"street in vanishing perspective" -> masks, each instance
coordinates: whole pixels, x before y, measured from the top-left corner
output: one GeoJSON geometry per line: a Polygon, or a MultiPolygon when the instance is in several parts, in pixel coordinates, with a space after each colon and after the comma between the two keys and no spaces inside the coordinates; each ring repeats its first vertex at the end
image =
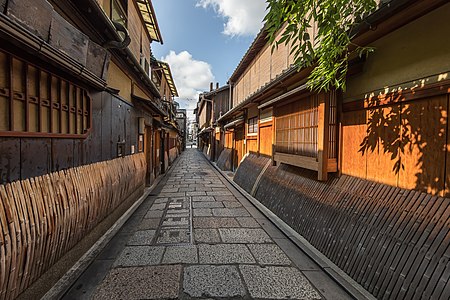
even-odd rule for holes
{"type": "Polygon", "coordinates": [[[132,216],[122,229],[63,298],[70,299],[90,298],[97,299],[175,299],[210,298],[316,299],[352,299],[335,283],[247,200],[211,165],[197,149],[187,149],[155,190],[154,195],[149,196],[132,216]]]}

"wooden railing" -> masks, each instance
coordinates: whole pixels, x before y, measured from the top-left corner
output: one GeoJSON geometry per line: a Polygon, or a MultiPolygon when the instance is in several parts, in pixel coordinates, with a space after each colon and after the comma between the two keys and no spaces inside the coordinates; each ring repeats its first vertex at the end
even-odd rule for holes
{"type": "Polygon", "coordinates": [[[90,231],[138,188],[144,184],[145,174],[145,161],[144,154],[139,154],[70,169],[38,177],[15,182],[0,186],[0,299],[14,299],[37,279],[85,236],[90,231]]]}

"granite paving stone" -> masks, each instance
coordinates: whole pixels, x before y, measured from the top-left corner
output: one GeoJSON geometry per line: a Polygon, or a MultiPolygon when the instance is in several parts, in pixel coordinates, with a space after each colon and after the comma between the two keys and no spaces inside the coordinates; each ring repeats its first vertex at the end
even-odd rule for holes
{"type": "Polygon", "coordinates": [[[196,217],[203,217],[212,216],[213,214],[211,209],[209,208],[196,208],[194,209],[193,210],[193,216],[196,217]]]}
{"type": "Polygon", "coordinates": [[[219,243],[221,242],[218,230],[216,229],[194,229],[194,239],[196,243],[219,243]]]}
{"type": "Polygon", "coordinates": [[[184,227],[189,226],[189,219],[185,217],[168,217],[166,218],[165,218],[162,224],[162,226],[175,226],[184,227]]]}
{"type": "Polygon", "coordinates": [[[160,262],[164,251],[164,247],[154,246],[126,246],[115,262],[113,266],[135,266],[156,265],[160,262]]]}
{"type": "Polygon", "coordinates": [[[215,198],[212,196],[192,196],[192,201],[195,202],[201,201],[210,202],[215,201],[215,198]]]}
{"type": "Polygon", "coordinates": [[[291,263],[290,259],[286,256],[281,248],[274,244],[247,244],[248,247],[253,255],[256,259],[259,264],[264,265],[290,265],[291,263]]]}
{"type": "Polygon", "coordinates": [[[160,193],[160,196],[165,197],[180,197],[185,196],[185,193],[183,192],[178,192],[174,193],[160,193]]]}
{"type": "Polygon", "coordinates": [[[222,201],[223,205],[227,208],[237,208],[242,207],[242,204],[240,202],[236,201],[222,201]]]}
{"type": "Polygon", "coordinates": [[[255,298],[272,299],[321,299],[320,295],[298,269],[291,267],[285,267],[273,266],[263,267],[252,265],[243,265],[239,267],[251,296],[255,298]]]}
{"type": "Polygon", "coordinates": [[[182,267],[178,265],[168,265],[166,266],[151,266],[141,267],[121,268],[113,269],[106,277],[98,288],[93,299],[109,300],[118,299],[174,299],[178,298],[181,273],[182,267]]]}
{"type": "Polygon", "coordinates": [[[127,244],[130,245],[140,246],[141,245],[151,245],[151,244],[156,232],[156,230],[143,230],[139,231],[136,231],[132,237],[129,240],[127,244]]]}
{"type": "Polygon", "coordinates": [[[207,195],[214,196],[232,196],[233,194],[227,190],[228,191],[216,191],[206,192],[207,195]]]}
{"type": "Polygon", "coordinates": [[[257,228],[220,228],[219,231],[222,241],[226,243],[272,243],[271,239],[264,230],[257,228]]]}
{"type": "Polygon", "coordinates": [[[194,202],[193,204],[193,208],[222,208],[225,206],[220,202],[215,201],[213,202],[194,202]]]}
{"type": "Polygon", "coordinates": [[[236,217],[236,219],[240,225],[240,226],[250,228],[259,228],[260,226],[259,224],[254,218],[250,217],[236,217]]]}
{"type": "Polygon", "coordinates": [[[246,246],[241,244],[218,244],[214,245],[202,244],[198,244],[199,254],[199,262],[202,264],[229,264],[242,263],[240,264],[249,263],[254,263],[256,262],[252,255],[246,246]]]}
{"type": "Polygon", "coordinates": [[[185,243],[189,243],[190,239],[190,234],[189,229],[182,229],[184,228],[176,229],[169,229],[165,228],[167,229],[161,229],[161,230],[158,237],[157,238],[157,243],[160,244],[172,244],[185,243]]]}
{"type": "Polygon", "coordinates": [[[239,227],[239,223],[233,218],[229,218],[229,217],[225,218],[209,217],[195,217],[194,216],[193,221],[194,228],[228,228],[239,227]]]}
{"type": "Polygon", "coordinates": [[[216,201],[237,201],[237,198],[232,195],[222,196],[214,195],[216,196],[212,196],[214,197],[216,201]]]}
{"type": "Polygon", "coordinates": [[[166,216],[170,216],[175,214],[179,215],[180,214],[185,214],[189,215],[190,212],[189,209],[172,209],[167,211],[166,216]]]}
{"type": "Polygon", "coordinates": [[[206,194],[206,192],[202,191],[196,191],[192,192],[186,192],[186,195],[189,196],[205,196],[206,194]]]}
{"type": "Polygon", "coordinates": [[[250,215],[246,209],[244,208],[214,208],[212,211],[213,215],[219,217],[235,217],[250,216],[250,215]]]}
{"type": "Polygon", "coordinates": [[[198,264],[198,255],[196,246],[167,246],[162,262],[164,264],[173,264],[177,263],[194,264],[198,264]]]}
{"type": "Polygon", "coordinates": [[[222,266],[200,265],[186,267],[184,270],[183,291],[191,297],[219,297],[223,298],[242,297],[246,295],[246,292],[238,272],[236,266],[222,266]]]}

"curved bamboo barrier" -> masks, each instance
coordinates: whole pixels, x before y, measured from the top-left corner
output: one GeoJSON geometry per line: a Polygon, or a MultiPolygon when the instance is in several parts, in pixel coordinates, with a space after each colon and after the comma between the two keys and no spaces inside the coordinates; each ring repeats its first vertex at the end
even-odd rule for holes
{"type": "Polygon", "coordinates": [[[143,153],[57,172],[39,177],[23,180],[0,186],[0,299],[14,299],[27,288],[76,244],[123,201],[145,182],[145,158],[143,153]]]}

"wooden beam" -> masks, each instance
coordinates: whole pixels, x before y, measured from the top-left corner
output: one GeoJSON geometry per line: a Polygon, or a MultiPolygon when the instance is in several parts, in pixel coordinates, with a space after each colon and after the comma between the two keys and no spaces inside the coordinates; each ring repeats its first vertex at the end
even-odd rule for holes
{"type": "Polygon", "coordinates": [[[315,171],[319,171],[319,164],[316,159],[317,158],[297,155],[277,152],[273,155],[274,159],[277,163],[283,163],[303,168],[315,171]]]}
{"type": "Polygon", "coordinates": [[[329,101],[330,93],[321,93],[317,95],[318,99],[318,143],[318,180],[322,181],[326,181],[328,174],[328,157],[329,135],[329,101]]]}

